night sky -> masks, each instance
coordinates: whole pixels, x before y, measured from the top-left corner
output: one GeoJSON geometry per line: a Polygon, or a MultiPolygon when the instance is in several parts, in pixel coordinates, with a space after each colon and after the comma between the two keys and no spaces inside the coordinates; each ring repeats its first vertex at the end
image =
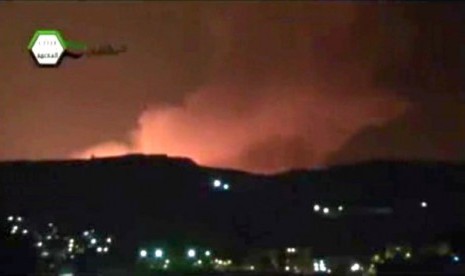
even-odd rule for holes
{"type": "Polygon", "coordinates": [[[137,152],[189,157],[201,164],[264,172],[295,168],[350,163],[370,159],[400,159],[465,160],[465,5],[461,3],[402,3],[378,4],[362,2],[251,3],[115,2],[47,2],[33,3],[8,1],[0,4],[0,159],[55,159],[126,154],[137,152]],[[36,67],[25,47],[36,29],[60,29],[67,40],[83,42],[90,46],[104,44],[127,45],[128,51],[120,55],[65,59],[59,68],[47,69],[36,67]]]}

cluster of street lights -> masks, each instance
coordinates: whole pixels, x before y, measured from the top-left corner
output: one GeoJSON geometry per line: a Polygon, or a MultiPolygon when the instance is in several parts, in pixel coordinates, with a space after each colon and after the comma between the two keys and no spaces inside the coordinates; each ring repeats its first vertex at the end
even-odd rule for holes
{"type": "Polygon", "coordinates": [[[314,272],[320,272],[327,273],[331,273],[331,269],[328,268],[325,262],[325,260],[321,259],[319,260],[314,260],[313,264],[314,272]]]}
{"type": "Polygon", "coordinates": [[[224,183],[220,180],[219,179],[215,179],[212,183],[213,188],[217,190],[225,190],[225,191],[230,189],[230,185],[228,183],[224,183]]]}
{"type": "Polygon", "coordinates": [[[113,241],[112,237],[108,236],[105,238],[99,238],[94,229],[90,229],[92,230],[85,230],[82,234],[84,240],[87,244],[88,249],[89,248],[95,248],[96,253],[100,254],[104,254],[108,253],[113,242],[113,241]]]}
{"type": "Polygon", "coordinates": [[[56,225],[51,222],[47,224],[47,230],[42,233],[33,229],[34,227],[27,229],[24,217],[11,215],[7,217],[9,231],[10,235],[21,235],[25,236],[30,234],[33,239],[33,246],[39,250],[38,255],[43,258],[47,258],[53,256],[60,256],[64,258],[74,259],[76,254],[85,254],[86,250],[91,248],[99,254],[104,254],[109,253],[111,245],[113,241],[109,235],[99,243],[95,230],[87,230],[83,232],[83,238],[76,236],[66,236],[62,238],[58,235],[58,229],[56,225]]]}
{"type": "MultiPolygon", "coordinates": [[[[315,204],[314,203],[313,210],[315,213],[319,213],[321,212],[325,215],[327,215],[331,214],[331,210],[330,207],[324,206],[320,206],[319,204],[315,204]]],[[[337,208],[337,212],[341,213],[342,212],[344,211],[344,207],[343,205],[339,205],[337,208]]]]}
{"type": "MultiPolygon", "coordinates": [[[[208,249],[204,250],[200,250],[195,248],[187,248],[182,262],[186,264],[186,260],[189,266],[198,268],[206,266],[212,266],[218,269],[228,266],[232,264],[232,260],[224,260],[216,258],[213,259],[213,255],[212,251],[208,249]]],[[[139,250],[139,258],[141,261],[148,262],[153,269],[156,265],[159,269],[162,268],[164,270],[168,269],[171,262],[167,255],[168,255],[164,249],[159,247],[152,250],[152,255],[149,250],[145,248],[139,250]]]]}

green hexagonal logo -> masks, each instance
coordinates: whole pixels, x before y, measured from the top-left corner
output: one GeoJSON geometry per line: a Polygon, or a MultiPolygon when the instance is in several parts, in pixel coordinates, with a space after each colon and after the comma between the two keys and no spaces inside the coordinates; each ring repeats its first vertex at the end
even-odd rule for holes
{"type": "Polygon", "coordinates": [[[34,34],[30,41],[28,45],[28,49],[32,54],[36,61],[38,65],[53,66],[58,64],[66,49],[67,45],[60,32],[56,30],[37,30],[34,34]]]}

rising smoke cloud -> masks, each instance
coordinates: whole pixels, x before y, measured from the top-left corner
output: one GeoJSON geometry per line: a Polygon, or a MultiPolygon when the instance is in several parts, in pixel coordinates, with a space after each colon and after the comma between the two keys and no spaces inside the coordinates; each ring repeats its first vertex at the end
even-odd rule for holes
{"type": "Polygon", "coordinates": [[[296,167],[308,167],[325,164],[327,156],[338,149],[352,136],[366,126],[382,124],[402,114],[408,106],[408,102],[391,91],[373,84],[373,76],[376,60],[372,59],[373,52],[364,51],[367,45],[374,44],[380,46],[378,35],[372,33],[354,32],[354,22],[370,12],[350,5],[331,5],[301,4],[289,5],[284,9],[278,5],[255,5],[251,4],[216,11],[206,19],[216,46],[209,64],[211,71],[207,81],[189,93],[180,104],[168,105],[154,103],[140,114],[136,127],[128,131],[129,142],[107,141],[73,153],[72,157],[82,158],[121,155],[129,153],[166,154],[173,156],[186,156],[203,165],[229,167],[259,172],[271,172],[296,167]]]}

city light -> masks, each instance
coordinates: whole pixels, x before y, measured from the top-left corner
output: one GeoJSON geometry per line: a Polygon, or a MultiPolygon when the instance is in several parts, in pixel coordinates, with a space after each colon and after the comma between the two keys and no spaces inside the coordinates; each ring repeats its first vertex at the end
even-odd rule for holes
{"type": "Polygon", "coordinates": [[[13,221],[14,219],[14,217],[13,216],[9,216],[8,219],[8,221],[13,221]]]}
{"type": "Polygon", "coordinates": [[[96,251],[99,253],[101,253],[103,251],[102,247],[97,247],[96,251]]]}
{"type": "Polygon", "coordinates": [[[103,250],[104,253],[106,253],[110,250],[109,249],[108,247],[104,247],[103,250]]]}
{"type": "Polygon", "coordinates": [[[428,206],[427,202],[423,201],[422,203],[421,201],[421,206],[422,208],[426,208],[428,206]]]}
{"type": "Polygon", "coordinates": [[[289,271],[290,269],[289,265],[288,267],[287,265],[285,268],[285,271],[289,271]]]}
{"type": "Polygon", "coordinates": [[[97,243],[97,240],[94,238],[91,239],[91,244],[93,244],[93,245],[97,243]]]}
{"type": "Polygon", "coordinates": [[[455,262],[459,262],[460,261],[460,257],[456,255],[453,256],[453,261],[455,262]]]}
{"type": "Polygon", "coordinates": [[[341,205],[339,206],[338,207],[338,211],[342,212],[344,209],[345,208],[341,205]]]}
{"type": "Polygon", "coordinates": [[[314,270],[315,272],[319,272],[320,270],[319,271],[319,266],[318,262],[314,262],[313,264],[314,270]]]}
{"type": "Polygon", "coordinates": [[[323,210],[324,215],[325,214],[328,214],[329,212],[329,208],[327,207],[326,206],[323,210]]]}
{"type": "Polygon", "coordinates": [[[405,254],[405,258],[409,259],[410,257],[411,259],[411,254],[412,253],[408,252],[405,254]]]}
{"type": "Polygon", "coordinates": [[[324,260],[320,260],[319,265],[320,271],[325,272],[327,270],[326,266],[324,262],[324,260]]]}
{"type": "Polygon", "coordinates": [[[17,221],[20,222],[23,220],[22,217],[17,217],[17,221]]]}
{"type": "Polygon", "coordinates": [[[360,264],[356,263],[355,263],[350,267],[352,268],[350,268],[352,272],[355,272],[361,270],[361,268],[360,264]]]}
{"type": "Polygon", "coordinates": [[[199,259],[197,262],[200,266],[202,264],[202,260],[199,259]]]}
{"type": "Polygon", "coordinates": [[[165,261],[166,264],[169,264],[170,262],[169,258],[168,260],[167,258],[165,261]]]}
{"type": "Polygon", "coordinates": [[[49,256],[49,252],[47,251],[43,251],[41,254],[42,257],[48,257],[49,256]]]}
{"type": "Polygon", "coordinates": [[[224,184],[223,189],[225,190],[229,190],[229,184],[224,184]]]}
{"type": "Polygon", "coordinates": [[[47,235],[46,238],[47,240],[51,240],[52,238],[52,236],[51,235],[47,235]]]}
{"type": "Polygon", "coordinates": [[[53,227],[54,226],[53,223],[49,223],[48,225],[49,227],[53,227]]]}
{"type": "Polygon", "coordinates": [[[208,249],[205,253],[205,256],[209,257],[211,254],[211,253],[208,249]]]}
{"type": "Polygon", "coordinates": [[[147,253],[148,254],[146,250],[140,250],[139,255],[142,259],[143,258],[147,257],[147,253]]]}
{"type": "Polygon", "coordinates": [[[89,231],[84,231],[83,234],[84,236],[88,236],[89,235],[89,231]]]}
{"type": "Polygon", "coordinates": [[[107,243],[111,243],[112,241],[112,240],[109,236],[106,240],[107,243]]]}
{"type": "Polygon", "coordinates": [[[217,179],[215,180],[214,180],[213,184],[215,188],[217,188],[221,186],[221,181],[217,179]]]}
{"type": "Polygon", "coordinates": [[[295,253],[296,252],[296,248],[287,248],[286,251],[288,253],[295,253]]]}
{"type": "Polygon", "coordinates": [[[154,252],[155,258],[162,258],[163,256],[163,250],[161,249],[155,249],[155,254],[154,252]]]}
{"type": "Polygon", "coordinates": [[[193,249],[189,249],[187,252],[187,256],[190,258],[194,258],[196,255],[196,251],[193,249]]]}
{"type": "Polygon", "coordinates": [[[256,270],[255,269],[255,267],[253,265],[248,268],[252,271],[256,270]]]}
{"type": "Polygon", "coordinates": [[[313,210],[316,212],[320,211],[320,206],[317,204],[316,203],[313,207],[313,210]]]}
{"type": "Polygon", "coordinates": [[[18,226],[17,225],[13,225],[12,229],[11,230],[11,234],[15,234],[18,229],[18,226]]]}
{"type": "Polygon", "coordinates": [[[27,235],[28,234],[28,230],[27,229],[23,229],[22,233],[23,235],[27,235]]]}
{"type": "Polygon", "coordinates": [[[37,247],[42,247],[43,245],[43,243],[42,242],[38,242],[37,245],[37,247]]]}

